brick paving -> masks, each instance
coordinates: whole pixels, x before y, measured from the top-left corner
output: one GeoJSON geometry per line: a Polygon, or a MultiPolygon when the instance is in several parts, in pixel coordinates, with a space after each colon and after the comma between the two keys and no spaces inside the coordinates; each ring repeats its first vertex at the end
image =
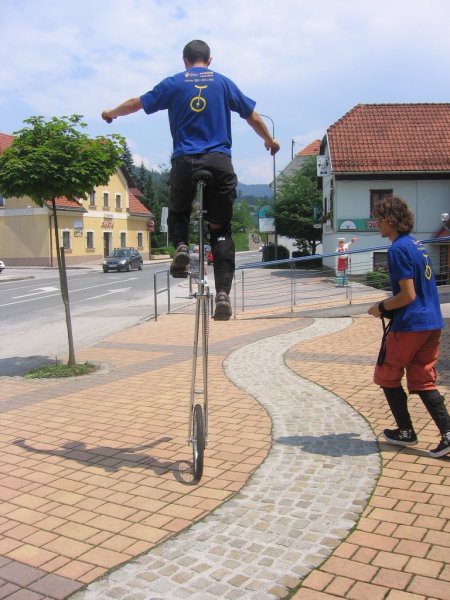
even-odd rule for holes
{"type": "MultiPolygon", "coordinates": [[[[269,408],[264,408],[250,392],[232,382],[224,368],[237,349],[278,336],[288,336],[314,324],[313,319],[251,318],[245,315],[225,324],[211,324],[210,379],[210,443],[206,452],[205,476],[199,486],[189,485],[190,448],[185,444],[193,320],[191,315],[179,314],[142,324],[77,353],[78,360],[93,360],[105,365],[103,373],[63,382],[26,381],[19,378],[0,378],[0,598],[27,599],[64,598],[91,582],[96,594],[108,572],[120,580],[124,563],[153,559],[165,544],[213,518],[218,507],[237,506],[271,457],[272,434],[277,425],[269,408]]],[[[356,527],[347,537],[348,523],[341,527],[340,537],[329,542],[329,558],[316,570],[319,560],[294,576],[289,576],[289,563],[271,594],[281,598],[304,577],[295,598],[383,598],[405,600],[450,598],[449,459],[429,459],[423,450],[435,443],[437,436],[422,406],[413,398],[411,405],[420,440],[419,447],[400,450],[380,444],[383,471],[369,501],[352,511],[356,527]]],[[[380,391],[370,381],[379,341],[379,321],[359,316],[342,330],[290,345],[285,358],[292,372],[319,385],[323,392],[342,399],[362,415],[377,434],[391,421],[380,391]]],[[[447,328],[442,349],[440,388],[449,392],[450,339],[447,328]]],[[[379,456],[365,453],[350,435],[344,442],[359,461],[379,456]]],[[[324,456],[323,441],[309,439],[309,455],[320,463],[324,456]]],[[[244,580],[232,577],[236,597],[249,597],[244,580]]],[[[322,469],[317,472],[316,492],[323,487],[332,496],[322,469]]],[[[130,599],[165,597],[146,594],[145,585],[134,591],[130,599]]],[[[333,441],[333,420],[323,434],[327,443],[333,441]]],[[[345,463],[341,447],[341,456],[332,457],[338,466],[345,463]]],[[[305,445],[284,446],[294,453],[305,445]]],[[[223,582],[217,574],[218,598],[223,582]]],[[[151,580],[152,570],[140,582],[151,580]]],[[[366,496],[372,491],[367,483],[366,496]]]]}

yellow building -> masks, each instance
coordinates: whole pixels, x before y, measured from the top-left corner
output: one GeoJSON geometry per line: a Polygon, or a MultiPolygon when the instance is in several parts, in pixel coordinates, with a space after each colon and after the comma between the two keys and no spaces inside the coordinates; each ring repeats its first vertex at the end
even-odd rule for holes
{"type": "MultiPolygon", "coordinates": [[[[106,185],[97,187],[92,195],[84,199],[74,199],[60,198],[56,200],[59,240],[65,250],[66,264],[77,264],[96,260],[101,261],[113,248],[128,246],[134,247],[140,251],[145,258],[149,258],[151,250],[151,233],[154,227],[151,212],[140,202],[141,192],[131,186],[133,185],[125,169],[119,168],[106,185]]],[[[41,209],[28,197],[14,198],[5,198],[0,195],[0,257],[8,266],[57,266],[54,233],[52,203],[48,200],[41,209]]],[[[13,136],[0,133],[0,152],[12,143],[13,136]]]]}

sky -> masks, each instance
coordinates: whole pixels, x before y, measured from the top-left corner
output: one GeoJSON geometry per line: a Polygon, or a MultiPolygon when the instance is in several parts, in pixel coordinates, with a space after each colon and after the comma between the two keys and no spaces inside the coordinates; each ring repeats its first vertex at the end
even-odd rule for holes
{"type": "MultiPolygon", "coordinates": [[[[282,170],[291,161],[292,141],[295,153],[315,139],[322,139],[328,127],[359,103],[426,102],[450,102],[450,2],[446,0],[321,0],[223,0],[216,2],[187,0],[0,0],[0,133],[11,133],[23,127],[23,120],[31,115],[55,116],[82,114],[88,126],[85,131],[91,136],[118,133],[125,137],[136,164],[155,169],[170,165],[172,145],[166,111],[147,116],[143,111],[115,120],[110,126],[100,119],[101,111],[150,90],[165,77],[183,71],[182,48],[193,39],[202,39],[210,45],[212,58],[211,68],[231,78],[245,94],[256,101],[256,111],[269,117],[264,120],[281,145],[275,164],[276,172],[282,170]]],[[[233,161],[240,183],[269,183],[273,176],[273,161],[259,138],[243,119],[233,113],[233,161]]]]}

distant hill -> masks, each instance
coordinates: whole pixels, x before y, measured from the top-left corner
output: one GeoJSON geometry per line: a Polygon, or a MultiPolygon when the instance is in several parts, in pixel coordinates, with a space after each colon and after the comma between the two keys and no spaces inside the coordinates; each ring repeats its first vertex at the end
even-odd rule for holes
{"type": "Polygon", "coordinates": [[[260,198],[263,197],[273,197],[273,190],[269,185],[265,184],[245,184],[238,182],[237,190],[238,192],[238,197],[242,197],[251,196],[260,198]]]}

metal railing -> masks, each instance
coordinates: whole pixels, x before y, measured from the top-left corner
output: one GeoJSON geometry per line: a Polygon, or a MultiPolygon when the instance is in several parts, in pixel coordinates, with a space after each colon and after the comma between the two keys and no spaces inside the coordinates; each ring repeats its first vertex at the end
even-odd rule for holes
{"type": "MultiPolygon", "coordinates": [[[[242,265],[236,269],[233,290],[234,318],[239,313],[251,311],[272,311],[288,309],[291,314],[301,309],[336,306],[355,303],[373,302],[385,296],[390,287],[387,269],[382,266],[374,269],[374,253],[387,251],[389,245],[385,245],[356,250],[349,250],[344,253],[333,253],[265,262],[258,262],[242,265]],[[343,272],[337,272],[337,258],[344,256],[348,257],[348,268],[343,272]],[[323,266],[315,266],[319,260],[323,266]]],[[[440,260],[437,247],[430,252],[437,282],[441,285],[450,284],[450,277],[448,259],[450,236],[442,238],[421,240],[423,244],[431,247],[436,244],[444,244],[447,252],[447,262],[440,260]],[[439,263],[441,268],[435,271],[439,263]]]]}
{"type": "Polygon", "coordinates": [[[170,274],[169,270],[163,270],[154,272],[154,318],[157,322],[158,312],[158,305],[157,303],[158,299],[158,295],[162,293],[167,292],[167,312],[169,315],[171,310],[170,299],[170,274]],[[166,275],[166,287],[162,288],[163,289],[158,290],[157,285],[157,276],[163,273],[167,274],[166,275]]]}

